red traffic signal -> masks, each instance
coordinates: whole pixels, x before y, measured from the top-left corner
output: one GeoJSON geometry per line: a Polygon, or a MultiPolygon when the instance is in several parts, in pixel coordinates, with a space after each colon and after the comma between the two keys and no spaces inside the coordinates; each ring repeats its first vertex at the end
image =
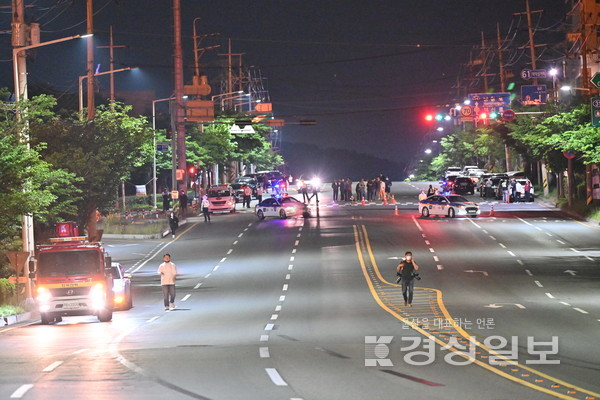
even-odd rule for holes
{"type": "Polygon", "coordinates": [[[188,169],[189,176],[190,175],[194,175],[196,172],[196,167],[194,166],[190,166],[188,169]]]}
{"type": "Polygon", "coordinates": [[[431,114],[427,114],[425,117],[425,120],[428,121],[432,121],[434,118],[435,117],[431,114]]]}

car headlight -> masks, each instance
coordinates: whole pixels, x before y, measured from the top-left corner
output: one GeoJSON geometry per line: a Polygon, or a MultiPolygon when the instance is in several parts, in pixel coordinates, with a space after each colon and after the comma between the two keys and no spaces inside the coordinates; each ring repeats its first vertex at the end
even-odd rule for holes
{"type": "Polygon", "coordinates": [[[105,299],[106,295],[104,289],[104,285],[101,283],[96,283],[90,290],[89,294],[92,305],[93,308],[98,309],[105,307],[105,299]]]}
{"type": "Polygon", "coordinates": [[[44,287],[38,287],[37,290],[37,301],[41,303],[46,303],[50,301],[52,297],[50,290],[44,287]]]}

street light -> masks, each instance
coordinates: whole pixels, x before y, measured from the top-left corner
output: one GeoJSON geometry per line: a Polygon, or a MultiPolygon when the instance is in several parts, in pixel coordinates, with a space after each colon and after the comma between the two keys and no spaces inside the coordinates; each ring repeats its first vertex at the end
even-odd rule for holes
{"type": "Polygon", "coordinates": [[[231,100],[243,98],[251,95],[246,93],[242,92],[243,93],[239,94],[236,96],[225,97],[221,98],[220,103],[221,101],[221,109],[223,112],[224,108],[224,104],[225,100],[231,100]]]}
{"type": "MultiPolygon", "coordinates": [[[[21,52],[32,49],[84,37],[80,35],[75,35],[68,37],[21,47],[13,48],[13,65],[14,89],[15,103],[22,99],[28,99],[26,63],[26,57],[20,56],[21,52]]],[[[33,216],[31,214],[22,216],[22,247],[23,251],[33,255],[34,245],[33,216]]],[[[29,121],[25,120],[25,126],[20,135],[22,141],[26,142],[27,150],[30,148],[27,129],[29,121]]],[[[31,287],[29,283],[27,287],[28,293],[27,298],[31,299],[31,287]]],[[[17,111],[17,119],[22,119],[22,113],[17,111]]],[[[91,34],[84,36],[86,37],[91,36],[91,34]]]]}
{"type": "Polygon", "coordinates": [[[588,88],[572,87],[568,85],[565,85],[561,87],[560,90],[565,92],[573,90],[588,91],[590,91],[590,89],[588,88]]]}
{"type": "Polygon", "coordinates": [[[235,91],[221,94],[217,95],[211,96],[211,100],[214,104],[214,100],[217,98],[223,97],[236,94],[242,94],[245,92],[242,90],[238,91],[235,91]]]}
{"type": "MultiPolygon", "coordinates": [[[[83,89],[82,85],[84,79],[88,78],[88,75],[79,76],[79,112],[81,116],[81,114],[83,110],[83,89]]],[[[138,67],[128,67],[124,68],[97,73],[93,74],[93,76],[98,76],[120,72],[131,70],[138,69],[138,67]]]]}
{"type": "Polygon", "coordinates": [[[425,150],[426,155],[427,154],[431,154],[432,152],[432,150],[428,148],[428,149],[425,150]]]}

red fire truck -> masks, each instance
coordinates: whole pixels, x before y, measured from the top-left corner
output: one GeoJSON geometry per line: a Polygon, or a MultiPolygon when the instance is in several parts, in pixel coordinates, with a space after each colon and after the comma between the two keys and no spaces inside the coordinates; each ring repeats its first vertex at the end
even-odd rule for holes
{"type": "Polygon", "coordinates": [[[63,316],[96,315],[101,322],[111,321],[114,307],[113,292],[113,284],[111,270],[111,258],[99,242],[89,242],[85,236],[80,236],[76,223],[72,222],[56,223],[56,237],[49,240],[52,243],[38,246],[35,260],[29,265],[30,277],[34,279],[36,299],[41,317],[42,324],[48,324],[55,321],[60,322],[63,316]]]}

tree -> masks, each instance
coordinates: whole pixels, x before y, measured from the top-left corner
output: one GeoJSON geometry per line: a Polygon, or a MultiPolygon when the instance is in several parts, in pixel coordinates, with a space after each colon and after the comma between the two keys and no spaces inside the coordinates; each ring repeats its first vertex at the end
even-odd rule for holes
{"type": "Polygon", "coordinates": [[[140,165],[144,161],[143,144],[152,140],[152,131],[144,117],[137,118],[127,115],[131,107],[116,103],[111,108],[104,106],[98,107],[94,121],[81,121],[74,119],[54,120],[44,124],[31,124],[32,142],[47,143],[47,148],[42,151],[45,160],[56,166],[66,169],[82,178],[76,185],[81,191],[81,200],[77,201],[80,226],[87,227],[90,237],[95,236],[96,212],[98,208],[108,207],[114,200],[120,182],[127,178],[133,166],[140,165]]]}

